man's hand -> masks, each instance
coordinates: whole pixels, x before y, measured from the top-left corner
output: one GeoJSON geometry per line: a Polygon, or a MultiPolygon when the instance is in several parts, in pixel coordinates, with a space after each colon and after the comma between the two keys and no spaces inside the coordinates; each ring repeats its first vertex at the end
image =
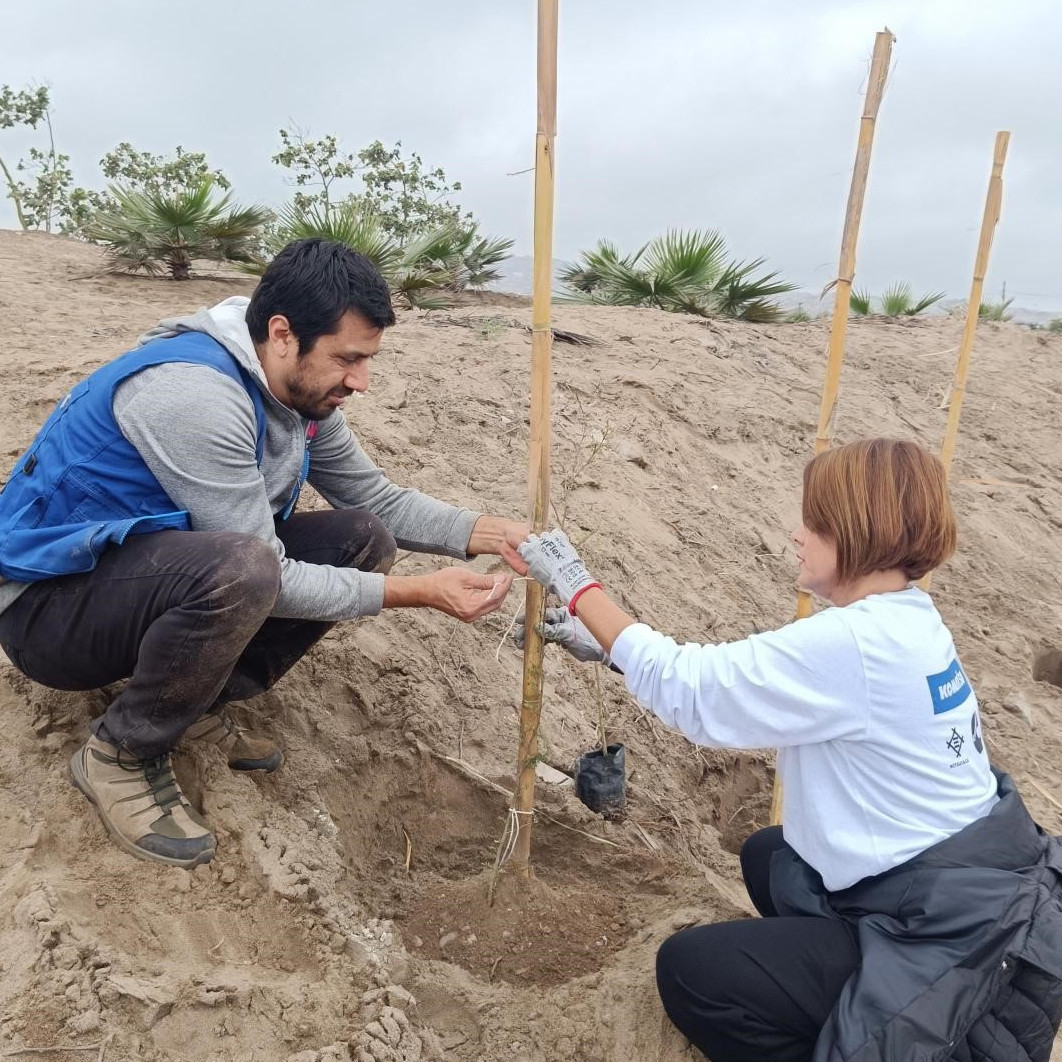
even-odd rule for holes
{"type": "MultiPolygon", "coordinates": [[[[549,608],[545,610],[544,622],[537,628],[545,641],[561,645],[572,657],[581,662],[598,662],[611,667],[611,661],[609,656],[581,621],[570,616],[565,608],[549,608]]],[[[525,638],[525,618],[523,613],[517,617],[513,640],[518,648],[523,649],[525,638]]]]}
{"type": "Polygon", "coordinates": [[[524,523],[491,516],[482,516],[476,521],[466,550],[470,555],[491,554],[499,555],[518,574],[523,575],[527,574],[527,567],[521,559],[516,548],[527,538],[530,528],[524,523]]]}
{"type": "Polygon", "coordinates": [[[596,582],[587,570],[582,560],[562,530],[555,529],[541,534],[531,534],[519,547],[518,553],[527,566],[530,575],[567,605],[578,592],[587,586],[596,582]]]}
{"type": "Polygon", "coordinates": [[[465,622],[471,622],[496,610],[505,600],[513,581],[513,575],[508,573],[482,574],[460,567],[446,567],[425,575],[405,576],[386,576],[384,584],[383,608],[410,607],[431,607],[465,622]]]}
{"type": "Polygon", "coordinates": [[[425,603],[432,607],[464,622],[472,622],[496,610],[503,604],[513,581],[513,574],[480,574],[461,567],[446,567],[438,570],[425,578],[428,589],[428,599],[425,603]]]}

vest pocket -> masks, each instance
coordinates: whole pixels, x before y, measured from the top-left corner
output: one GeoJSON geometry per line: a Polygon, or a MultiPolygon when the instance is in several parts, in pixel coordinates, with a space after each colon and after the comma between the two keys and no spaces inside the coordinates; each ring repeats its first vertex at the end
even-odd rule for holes
{"type": "Polygon", "coordinates": [[[68,470],[61,483],[58,493],[65,494],[68,502],[73,501],[74,506],[65,517],[63,522],[72,524],[93,522],[102,520],[111,522],[136,515],[131,507],[114,492],[106,490],[97,482],[84,475],[78,468],[74,467],[68,470]]]}

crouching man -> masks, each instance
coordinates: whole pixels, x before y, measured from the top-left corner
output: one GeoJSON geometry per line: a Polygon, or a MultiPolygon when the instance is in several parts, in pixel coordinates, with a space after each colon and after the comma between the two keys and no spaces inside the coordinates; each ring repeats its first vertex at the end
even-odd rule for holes
{"type": "Polygon", "coordinates": [[[232,298],[190,317],[165,320],[132,351],[105,365],[70,390],[18,462],[0,496],[0,644],[17,668],[36,681],[59,690],[87,690],[129,678],[70,762],[73,782],[95,807],[115,843],[137,857],[186,868],[210,861],[216,840],[174,778],[169,755],[181,736],[219,744],[234,770],[276,770],[282,753],[269,738],[234,726],[223,706],[269,690],[334,624],[397,607],[431,607],[469,623],[501,606],[513,575],[481,575],[459,566],[407,578],[388,575],[397,547],[459,558],[506,551],[527,533],[522,524],[461,509],[389,481],[364,453],[341,412],[345,398],[368,389],[369,367],[394,316],[386,283],[367,259],[336,242],[305,240],[289,244],[267,269],[251,298],[232,298]],[[301,485],[308,480],[333,509],[296,513],[301,485]]]}

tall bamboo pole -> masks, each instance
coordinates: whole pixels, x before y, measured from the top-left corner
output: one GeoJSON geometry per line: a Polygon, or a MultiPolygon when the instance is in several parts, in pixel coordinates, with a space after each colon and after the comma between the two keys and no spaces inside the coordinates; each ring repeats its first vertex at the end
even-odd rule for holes
{"type": "MultiPolygon", "coordinates": [[[[558,0],[538,0],[537,116],[533,264],[532,346],[529,460],[529,517],[533,531],[544,530],[548,515],[550,476],[550,397],[552,340],[551,321],[552,254],[554,194],[554,144],[556,129],[556,91],[558,0]]],[[[525,646],[516,789],[513,806],[517,833],[512,859],[515,871],[530,877],[530,855],[539,722],[541,708],[543,677],[543,640],[537,629],[544,611],[544,589],[532,579],[527,582],[525,606],[525,646]]]]}
{"type": "MultiPolygon", "coordinates": [[[[851,293],[856,263],[856,251],[877,116],[888,75],[892,44],[895,39],[887,27],[876,34],[866,95],[860,122],[856,156],[844,220],[837,278],[834,285],[835,296],[825,378],[821,395],[818,425],[814,448],[818,454],[829,448],[832,442],[835,411],[845,347],[845,341],[851,293]]],[[[780,824],[782,817],[782,790],[776,777],[772,794],[771,823],[780,824]]],[[[808,592],[798,591],[796,619],[806,618],[812,614],[812,596],[808,592]]]]}
{"type": "MultiPolygon", "coordinates": [[[[983,215],[964,327],[950,394],[949,412],[940,454],[946,475],[950,473],[964,397],[974,337],[979,319],[983,290],[994,233],[1001,214],[1002,192],[1002,174],[1010,139],[1010,131],[998,131],[995,138],[992,167],[983,215]]],[[[918,584],[925,590],[929,589],[933,573],[928,573],[918,584]]]]}
{"type": "MultiPolygon", "coordinates": [[[[876,35],[867,90],[860,122],[856,156],[844,222],[828,350],[827,366],[821,397],[817,433],[814,446],[816,454],[828,449],[832,443],[834,419],[844,352],[851,293],[856,263],[856,249],[877,117],[886,82],[894,37],[887,28],[876,35]]],[[[811,595],[801,590],[798,595],[797,619],[811,615],[811,595]]]]}

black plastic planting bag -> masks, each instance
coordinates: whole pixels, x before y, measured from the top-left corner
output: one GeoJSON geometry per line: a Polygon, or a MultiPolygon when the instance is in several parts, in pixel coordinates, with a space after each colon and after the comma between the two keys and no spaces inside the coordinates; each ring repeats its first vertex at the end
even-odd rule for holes
{"type": "Polygon", "coordinates": [[[611,744],[604,753],[599,747],[580,757],[576,764],[574,777],[576,793],[580,800],[593,811],[609,818],[621,816],[625,809],[625,746],[621,744],[611,744]]]}

